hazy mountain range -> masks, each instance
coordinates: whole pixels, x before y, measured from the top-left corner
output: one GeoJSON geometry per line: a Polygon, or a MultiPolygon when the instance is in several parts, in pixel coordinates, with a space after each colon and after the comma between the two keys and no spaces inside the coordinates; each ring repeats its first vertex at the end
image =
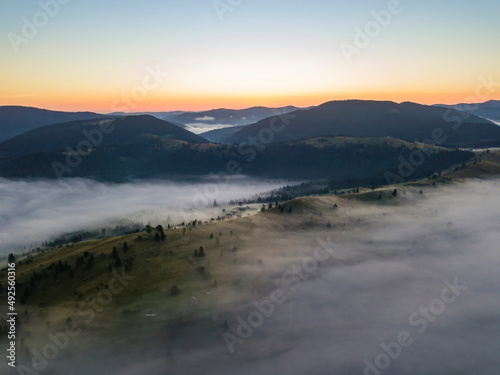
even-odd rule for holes
{"type": "Polygon", "coordinates": [[[0,106],[0,141],[3,141],[33,129],[43,126],[77,120],[87,120],[107,117],[109,116],[91,112],[68,112],[54,111],[30,107],[16,106],[0,106]]]}
{"type": "Polygon", "coordinates": [[[120,117],[132,115],[150,115],[158,118],[163,120],[167,120],[174,117],[184,113],[184,111],[169,111],[165,112],[135,112],[131,113],[119,112],[114,112],[109,114],[109,115],[114,116],[118,116],[120,117]]]}
{"type": "Polygon", "coordinates": [[[462,103],[454,105],[447,105],[441,104],[435,105],[442,107],[451,108],[478,116],[498,122],[500,122],[500,101],[496,100],[492,100],[482,103],[462,103]]]}
{"type": "MultiPolygon", "coordinates": [[[[287,130],[273,137],[274,141],[298,139],[321,135],[383,136],[387,135],[414,141],[418,136],[428,138],[428,130],[435,124],[456,123],[458,114],[446,112],[439,107],[460,111],[460,120],[464,125],[452,139],[450,143],[460,143],[461,135],[470,133],[469,124],[487,124],[480,117],[500,122],[500,101],[491,101],[475,104],[468,104],[424,106],[413,103],[401,103],[351,100],[328,102],[319,106],[301,109],[291,106],[277,108],[255,107],[240,110],[228,109],[218,109],[196,112],[173,111],[161,112],[114,113],[102,114],[91,112],[65,112],[18,106],[0,106],[0,142],[39,127],[78,120],[86,120],[122,117],[132,115],[149,115],[186,129],[197,134],[203,134],[209,141],[216,142],[239,143],[247,141],[248,136],[254,136],[272,120],[293,113],[293,116],[285,116],[290,122],[287,130]],[[243,130],[248,125],[254,126],[243,130]],[[469,116],[462,113],[475,115],[469,116]]],[[[470,138],[471,142],[496,140],[496,132],[485,127],[473,129],[479,133],[470,138]]]]}
{"type": "Polygon", "coordinates": [[[78,120],[67,123],[57,124],[41,127],[0,143],[0,156],[11,156],[27,154],[35,152],[64,151],[66,146],[76,149],[79,144],[86,145],[91,144],[92,148],[103,146],[132,145],[148,139],[155,139],[163,142],[172,140],[191,143],[207,142],[205,139],[175,125],[148,115],[137,115],[124,117],[116,119],[84,120],[78,120]]]}
{"type": "MultiPolygon", "coordinates": [[[[252,176],[327,180],[337,185],[357,183],[382,184],[385,171],[397,171],[400,156],[409,157],[410,151],[420,146],[415,141],[452,148],[431,148],[424,165],[417,168],[411,178],[426,176],[468,161],[473,154],[452,150],[457,147],[500,146],[500,127],[483,118],[453,109],[409,103],[351,100],[329,102],[313,108],[288,112],[296,107],[273,109],[256,107],[248,110],[256,116],[272,115],[255,123],[215,130],[199,136],[175,124],[175,120],[189,121],[195,114],[174,114],[171,121],[165,121],[151,115],[138,115],[115,118],[91,113],[83,113],[93,119],[77,120],[38,127],[0,143],[0,177],[88,177],[103,180],[122,181],[131,178],[167,178],[209,174],[224,170],[229,163],[236,162],[238,172],[252,176]],[[56,173],[54,163],[63,167],[64,173],[56,173]]],[[[241,120],[246,110],[215,110],[199,114],[204,121],[216,121],[209,118],[241,120]]],[[[24,114],[11,123],[21,123],[24,114]]]]}
{"type": "Polygon", "coordinates": [[[234,126],[243,125],[249,125],[266,118],[283,114],[299,110],[300,108],[291,106],[277,108],[257,107],[242,109],[227,109],[223,108],[200,112],[187,112],[167,118],[173,122],[188,125],[198,124],[201,125],[230,125],[234,126]]]}
{"type": "MultiPolygon", "coordinates": [[[[441,129],[445,140],[443,144],[464,146],[494,141],[500,143],[500,128],[488,120],[452,109],[423,105],[407,102],[399,104],[393,102],[349,100],[328,102],[311,109],[292,112],[283,117],[287,118],[282,130],[273,131],[272,142],[289,141],[321,136],[383,137],[388,136],[409,141],[423,141],[431,138],[435,129],[441,129]]],[[[269,138],[269,130],[275,120],[271,118],[262,120],[246,127],[222,140],[227,143],[252,143],[251,139],[260,139],[269,138]]]]}
{"type": "Polygon", "coordinates": [[[102,114],[91,112],[66,112],[20,106],[0,106],[0,142],[24,133],[30,130],[43,126],[78,120],[88,120],[102,118],[113,118],[134,115],[149,115],[169,122],[182,128],[186,128],[196,133],[201,133],[215,129],[252,124],[262,119],[276,115],[288,113],[300,109],[293,106],[282,107],[278,108],[256,107],[238,110],[232,109],[219,109],[197,112],[174,111],[158,112],[136,112],[132,113],[116,112],[108,114],[102,114]]]}

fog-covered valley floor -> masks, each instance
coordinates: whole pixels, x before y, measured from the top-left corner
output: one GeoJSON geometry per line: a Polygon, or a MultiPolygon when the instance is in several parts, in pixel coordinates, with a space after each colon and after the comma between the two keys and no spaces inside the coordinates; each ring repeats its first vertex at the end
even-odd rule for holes
{"type": "Polygon", "coordinates": [[[89,230],[141,222],[145,225],[154,222],[175,224],[195,219],[205,219],[220,214],[220,210],[209,209],[215,200],[221,203],[238,199],[247,198],[279,188],[287,183],[280,181],[269,181],[233,175],[224,177],[209,177],[182,182],[165,180],[109,184],[81,178],[54,180],[18,180],[0,179],[0,255],[5,255],[14,250],[30,249],[56,236],[74,231],[89,230]]]}
{"type": "MultiPolygon", "coordinates": [[[[79,333],[52,359],[41,362],[26,356],[21,362],[31,369],[36,364],[48,374],[284,374],[498,374],[500,343],[500,272],[500,213],[498,209],[499,185],[491,180],[425,187],[420,195],[419,188],[399,187],[397,196],[384,195],[383,199],[364,202],[344,197],[311,197],[288,202],[281,211],[277,208],[257,215],[191,227],[184,235],[179,231],[167,232],[166,243],[158,243],[141,233],[142,239],[126,237],[135,259],[129,273],[133,277],[109,305],[90,309],[100,286],[80,291],[86,296],[78,301],[74,291],[60,289],[53,302],[40,309],[36,299],[26,305],[32,320],[23,328],[25,345],[41,353],[51,343],[49,335],[64,332],[68,317],[78,324],[79,333]],[[205,248],[206,258],[192,257],[192,251],[201,245],[205,248]],[[170,295],[173,284],[180,288],[179,295],[170,295]],[[94,319],[82,311],[94,310],[94,319]]],[[[97,255],[109,252],[114,243],[98,242],[89,250],[97,255]]]]}

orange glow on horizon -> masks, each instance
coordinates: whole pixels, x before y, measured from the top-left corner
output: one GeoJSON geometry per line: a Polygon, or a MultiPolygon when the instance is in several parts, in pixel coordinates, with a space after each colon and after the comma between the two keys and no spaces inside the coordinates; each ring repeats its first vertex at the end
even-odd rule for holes
{"type": "MultiPolygon", "coordinates": [[[[455,104],[467,101],[471,94],[466,92],[448,93],[405,93],[393,94],[385,92],[353,93],[331,93],[304,95],[270,96],[231,96],[220,95],[208,96],[204,95],[192,96],[159,96],[148,98],[142,102],[123,102],[119,96],[113,96],[105,95],[80,98],[68,96],[62,97],[50,97],[34,95],[30,96],[16,96],[0,98],[0,105],[16,105],[63,111],[88,111],[100,113],[109,113],[117,111],[124,112],[157,112],[178,110],[183,111],[203,111],[220,108],[235,109],[242,109],[256,106],[275,107],[281,107],[291,105],[298,107],[316,106],[329,101],[353,99],[402,102],[409,101],[427,105],[438,104],[455,104]]],[[[487,100],[500,100],[500,96],[495,96],[487,100]]]]}

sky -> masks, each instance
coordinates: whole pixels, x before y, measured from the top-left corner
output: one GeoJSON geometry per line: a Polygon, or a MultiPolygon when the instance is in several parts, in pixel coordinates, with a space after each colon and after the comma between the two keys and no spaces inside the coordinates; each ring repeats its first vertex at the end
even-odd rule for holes
{"type": "Polygon", "coordinates": [[[87,110],[105,113],[117,111],[126,112],[188,110],[204,110],[214,108],[244,108],[257,105],[270,106],[294,105],[301,107],[317,105],[330,100],[361,99],[408,101],[430,104],[500,99],[500,85],[477,91],[484,79],[500,83],[498,64],[500,60],[500,2],[492,0],[473,1],[387,0],[353,1],[315,0],[149,0],[139,1],[1,0],[0,8],[0,105],[24,105],[57,110],[87,110]]]}

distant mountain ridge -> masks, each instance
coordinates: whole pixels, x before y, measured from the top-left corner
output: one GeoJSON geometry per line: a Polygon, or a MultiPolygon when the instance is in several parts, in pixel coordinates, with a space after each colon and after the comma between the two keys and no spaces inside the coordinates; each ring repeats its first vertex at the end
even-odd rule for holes
{"type": "Polygon", "coordinates": [[[165,112],[133,112],[129,113],[121,112],[114,112],[109,114],[109,115],[122,117],[132,115],[150,115],[158,118],[162,120],[168,120],[168,119],[179,115],[186,112],[182,111],[167,111],[165,112]]]}
{"type": "MultiPolygon", "coordinates": [[[[500,128],[490,121],[452,109],[424,105],[408,102],[398,103],[387,101],[376,101],[348,100],[346,101],[330,101],[312,109],[290,112],[287,116],[287,123],[282,130],[273,134],[273,142],[298,140],[321,136],[385,137],[391,137],[413,142],[417,140],[421,141],[431,138],[435,129],[441,129],[446,139],[443,144],[461,146],[486,142],[497,142],[500,146],[500,128]],[[456,126],[457,121],[461,122],[460,126],[456,126]]],[[[270,127],[272,118],[268,118],[247,126],[234,134],[222,140],[227,143],[248,143],[250,138],[259,139],[259,134],[270,127]]]]}
{"type": "Polygon", "coordinates": [[[36,152],[53,152],[62,150],[67,146],[74,148],[80,143],[92,137],[99,140],[99,146],[107,146],[129,144],[134,144],[143,139],[154,138],[192,143],[204,143],[209,142],[201,137],[170,123],[149,115],[138,115],[115,119],[81,120],[44,126],[30,131],[0,143],[0,157],[28,154],[36,152]],[[99,137],[95,134],[103,124],[106,129],[113,129],[108,133],[102,133],[99,137]]]}
{"type": "Polygon", "coordinates": [[[483,103],[462,103],[454,105],[436,104],[435,106],[455,109],[461,111],[465,112],[488,119],[500,122],[500,100],[491,100],[483,103]]]}
{"type": "MultiPolygon", "coordinates": [[[[281,113],[283,114],[300,109],[293,106],[276,108],[260,107],[254,107],[240,110],[236,109],[217,109],[197,112],[175,111],[147,112],[139,112],[129,113],[117,112],[106,114],[102,114],[88,111],[84,112],[73,112],[57,111],[25,106],[0,106],[0,142],[4,141],[34,129],[44,126],[80,120],[91,120],[105,118],[114,118],[123,117],[131,115],[149,115],[186,129],[186,124],[204,124],[208,125],[219,124],[238,126],[252,124],[264,118],[281,113]]],[[[196,133],[204,131],[200,129],[196,133]]]]}
{"type": "Polygon", "coordinates": [[[43,126],[78,120],[87,120],[112,117],[111,116],[90,112],[72,112],[54,111],[32,107],[16,106],[0,106],[0,142],[34,129],[43,126]]]}
{"type": "Polygon", "coordinates": [[[288,106],[276,108],[262,107],[258,106],[244,109],[227,109],[223,108],[197,112],[185,112],[179,115],[171,117],[169,120],[177,123],[188,124],[192,123],[217,124],[223,124],[236,126],[252,124],[262,119],[276,115],[292,112],[301,109],[293,106],[288,106]]]}

